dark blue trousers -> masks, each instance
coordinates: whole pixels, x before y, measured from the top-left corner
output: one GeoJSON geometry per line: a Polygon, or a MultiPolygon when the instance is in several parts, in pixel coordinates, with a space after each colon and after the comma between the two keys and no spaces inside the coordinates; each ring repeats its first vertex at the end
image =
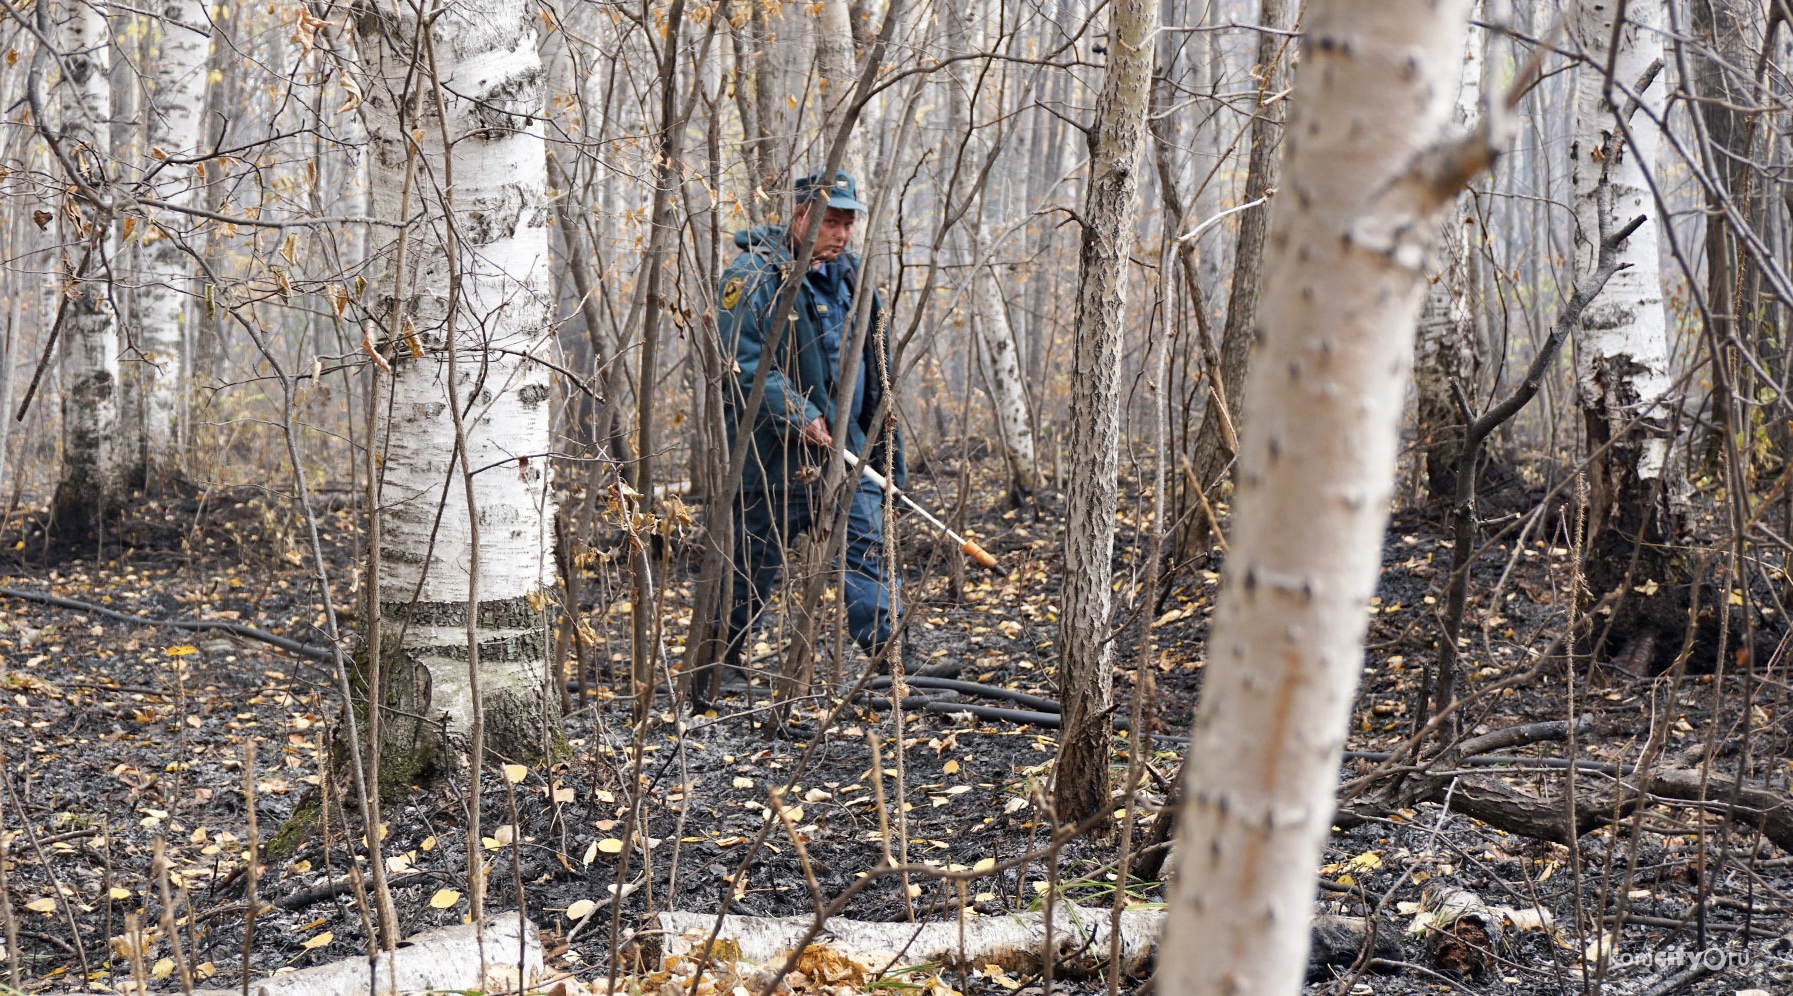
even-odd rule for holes
{"type": "MultiPolygon", "coordinates": [[[[786,489],[742,494],[736,499],[736,575],[727,623],[728,661],[738,663],[752,622],[762,610],[777,581],[785,544],[816,524],[822,501],[820,486],[794,486],[786,489]]],[[[876,486],[862,479],[851,495],[846,524],[844,596],[849,634],[869,656],[876,658],[890,638],[895,613],[900,611],[900,593],[886,580],[883,559],[883,498],[876,486]]]]}

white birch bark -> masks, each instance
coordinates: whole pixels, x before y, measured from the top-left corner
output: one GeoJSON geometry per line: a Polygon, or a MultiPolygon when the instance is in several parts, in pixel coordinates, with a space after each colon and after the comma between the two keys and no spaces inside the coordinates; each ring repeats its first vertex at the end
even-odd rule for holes
{"type": "Polygon", "coordinates": [[[1471,0],[1312,0],[1305,15],[1302,54],[1268,245],[1267,285],[1279,290],[1264,297],[1244,397],[1246,412],[1225,578],[1187,768],[1160,986],[1166,993],[1293,996],[1303,983],[1315,871],[1333,811],[1338,769],[1361,661],[1366,605],[1374,590],[1397,457],[1406,377],[1439,213],[1490,155],[1444,159],[1433,148],[1447,134],[1471,0]]]}
{"type": "MultiPolygon", "coordinates": [[[[868,966],[927,963],[981,968],[993,964],[1015,973],[1036,974],[1042,970],[1047,937],[1045,913],[1025,912],[1002,916],[971,916],[961,922],[884,923],[831,918],[820,938],[809,939],[813,916],[767,917],[725,915],[717,941],[732,944],[741,961],[777,968],[805,940],[868,966]]],[[[1113,941],[1109,909],[1058,903],[1054,909],[1052,939],[1057,975],[1089,978],[1105,968],[1113,941]]],[[[1145,970],[1156,947],[1164,913],[1154,910],[1128,910],[1123,913],[1118,947],[1123,974],[1133,978],[1145,970]]],[[[714,913],[665,911],[652,918],[664,935],[662,955],[687,957],[704,948],[717,919],[714,913]]]]}
{"type": "MultiPolygon", "coordinates": [[[[1473,295],[1474,246],[1482,240],[1472,191],[1460,195],[1441,232],[1437,264],[1422,310],[1416,342],[1415,375],[1417,429],[1429,489],[1434,497],[1447,500],[1454,494],[1454,469],[1462,441],[1463,423],[1453,395],[1453,382],[1472,394],[1478,358],[1473,295]]],[[[1484,37],[1473,30],[1466,40],[1454,114],[1455,123],[1465,129],[1478,117],[1482,89],[1484,37]]]]}
{"type": "MultiPolygon", "coordinates": [[[[992,401],[998,434],[1010,469],[1010,496],[1016,503],[1031,495],[1037,485],[1037,466],[1026,382],[1021,369],[1017,335],[1011,323],[1002,287],[990,263],[985,232],[992,194],[986,190],[964,220],[971,277],[967,295],[972,326],[978,343],[981,371],[992,401]]],[[[947,142],[957,144],[959,129],[976,129],[976,110],[973,104],[974,62],[968,60],[952,63],[946,79],[950,111],[947,142]]],[[[981,20],[981,4],[973,3],[961,8],[939,10],[949,57],[972,53],[981,20]]],[[[960,169],[975,173],[988,146],[974,137],[968,144],[967,159],[960,169]]]]}
{"type": "Polygon", "coordinates": [[[1134,206],[1153,63],[1152,33],[1156,24],[1157,0],[1114,0],[1110,3],[1106,75],[1090,140],[1091,158],[1083,210],[1067,462],[1073,469],[1066,486],[1065,569],[1060,626],[1060,684],[1065,712],[1054,789],[1059,820],[1083,820],[1109,807],[1112,688],[1111,587],[1120,440],[1120,375],[1127,268],[1135,234],[1134,206]]]}
{"type": "Polygon", "coordinates": [[[1012,326],[1000,282],[985,254],[980,224],[970,234],[975,279],[970,297],[972,322],[979,343],[984,375],[992,398],[997,427],[1010,470],[1010,491],[1012,500],[1024,500],[1037,488],[1037,461],[1025,381],[1020,364],[1016,334],[1012,326]]]}
{"type": "MultiPolygon", "coordinates": [[[[509,992],[525,987],[536,992],[545,982],[540,931],[535,924],[508,913],[487,918],[482,927],[466,924],[443,927],[408,937],[397,950],[380,952],[372,959],[361,956],[250,980],[246,991],[252,996],[318,996],[322,994],[383,994],[437,992],[509,992]],[[521,966],[518,960],[520,944],[523,956],[521,966]]],[[[240,996],[246,989],[233,987],[228,989],[193,988],[191,996],[240,996]]]]}
{"type": "MultiPolygon", "coordinates": [[[[1593,488],[1596,523],[1627,516],[1614,506],[1645,504],[1648,499],[1627,492],[1648,491],[1666,473],[1669,439],[1664,429],[1667,418],[1659,405],[1671,387],[1668,326],[1660,276],[1658,227],[1653,219],[1634,232],[1618,252],[1623,268],[1612,277],[1601,296],[1585,310],[1575,341],[1576,382],[1592,449],[1621,436],[1633,420],[1654,414],[1641,429],[1636,428],[1595,467],[1593,488]]],[[[1576,277],[1594,270],[1599,231],[1596,192],[1604,169],[1609,186],[1614,219],[1657,215],[1645,172],[1654,168],[1659,137],[1648,113],[1631,119],[1629,147],[1620,141],[1618,154],[1607,161],[1618,126],[1614,109],[1605,102],[1602,69],[1608,61],[1615,9],[1613,4],[1585,4],[1574,25],[1575,38],[1592,61],[1582,70],[1576,91],[1572,178],[1576,224],[1576,277]]],[[[1615,99],[1625,103],[1650,65],[1663,56],[1661,0],[1643,0],[1626,6],[1628,24],[1619,32],[1619,51],[1611,54],[1615,99]]],[[[1644,106],[1659,108],[1666,81],[1659,75],[1642,97],[1644,106]]]]}
{"type": "MultiPolygon", "coordinates": [[[[154,227],[145,229],[141,245],[142,283],[137,293],[137,315],[141,326],[137,344],[143,355],[137,381],[143,410],[140,470],[145,488],[160,490],[181,471],[181,393],[187,380],[185,338],[189,259],[178,243],[154,227]]],[[[155,198],[179,206],[196,206],[203,181],[189,166],[159,166],[159,159],[191,156],[202,144],[202,120],[209,55],[209,35],[193,28],[207,24],[205,5],[199,0],[170,0],[161,8],[181,25],[166,20],[152,23],[159,35],[152,70],[153,90],[148,124],[151,159],[146,166],[157,171],[150,187],[155,198]]],[[[157,218],[160,223],[186,228],[180,216],[169,213],[157,218]]]]}
{"type": "MultiPolygon", "coordinates": [[[[63,451],[62,475],[53,500],[58,525],[80,531],[92,528],[106,512],[116,506],[122,489],[119,462],[119,372],[117,320],[101,260],[114,257],[117,246],[110,220],[88,208],[78,221],[59,211],[69,265],[77,268],[90,242],[93,246],[85,277],[70,284],[61,334],[63,451]]],[[[64,8],[62,52],[65,69],[62,122],[64,147],[88,185],[103,185],[109,162],[108,120],[111,112],[110,47],[106,4],[76,3],[64,8]]]]}
{"type": "Polygon", "coordinates": [[[378,250],[389,266],[376,297],[375,314],[403,316],[380,337],[394,372],[379,382],[390,395],[374,437],[383,466],[380,597],[386,634],[405,634],[399,656],[427,670],[428,680],[412,686],[422,715],[445,718],[450,735],[467,734],[473,718],[465,618],[472,589],[470,516],[458,462],[447,379],[452,348],[479,531],[477,591],[479,672],[489,751],[517,758],[540,754],[544,710],[559,704],[540,701],[548,661],[541,602],[557,583],[552,553],[553,501],[548,470],[551,392],[546,367],[528,358],[549,348],[549,259],[545,156],[541,130],[544,78],[536,47],[533,7],[520,0],[452,0],[431,22],[432,53],[413,51],[411,8],[359,7],[358,46],[365,83],[373,211],[380,217],[427,216],[408,230],[403,278],[395,285],[393,238],[378,250]],[[416,150],[414,190],[407,205],[400,205],[407,172],[407,145],[416,150]],[[432,86],[427,68],[433,62],[441,89],[432,86]]]}

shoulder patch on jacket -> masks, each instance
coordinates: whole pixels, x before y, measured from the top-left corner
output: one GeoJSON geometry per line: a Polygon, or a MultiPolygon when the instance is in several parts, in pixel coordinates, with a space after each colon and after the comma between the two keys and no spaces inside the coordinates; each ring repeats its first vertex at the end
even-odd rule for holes
{"type": "Polygon", "coordinates": [[[739,302],[743,291],[744,280],[743,276],[734,276],[725,281],[719,301],[721,309],[732,310],[739,302]]]}

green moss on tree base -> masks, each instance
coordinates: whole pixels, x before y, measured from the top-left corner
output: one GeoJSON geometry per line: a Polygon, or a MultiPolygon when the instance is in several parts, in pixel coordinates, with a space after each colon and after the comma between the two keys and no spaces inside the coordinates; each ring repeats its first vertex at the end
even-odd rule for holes
{"type": "Polygon", "coordinates": [[[295,854],[302,843],[309,838],[318,826],[321,813],[321,793],[314,788],[301,799],[293,812],[262,848],[264,858],[273,861],[283,860],[295,854]]]}

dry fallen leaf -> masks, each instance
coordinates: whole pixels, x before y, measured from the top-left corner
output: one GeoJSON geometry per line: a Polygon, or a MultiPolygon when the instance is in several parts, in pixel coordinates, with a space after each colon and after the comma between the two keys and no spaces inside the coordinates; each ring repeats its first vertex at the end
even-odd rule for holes
{"type": "Polygon", "coordinates": [[[449,908],[456,904],[461,897],[461,893],[453,889],[444,888],[439,890],[431,897],[429,904],[432,908],[440,910],[449,908]]]}
{"type": "Polygon", "coordinates": [[[528,776],[528,767],[518,764],[507,764],[503,766],[503,771],[507,781],[513,784],[521,783],[528,776]]]}
{"type": "Polygon", "coordinates": [[[325,931],[302,942],[302,947],[306,950],[312,950],[329,944],[333,939],[333,933],[330,931],[325,931]]]}
{"type": "Polygon", "coordinates": [[[587,916],[595,910],[596,906],[594,901],[587,899],[581,899],[570,905],[564,912],[569,920],[580,920],[587,916]]]}
{"type": "Polygon", "coordinates": [[[605,838],[596,842],[597,850],[605,854],[613,855],[621,853],[624,848],[624,844],[620,839],[614,838],[605,838]]]}

